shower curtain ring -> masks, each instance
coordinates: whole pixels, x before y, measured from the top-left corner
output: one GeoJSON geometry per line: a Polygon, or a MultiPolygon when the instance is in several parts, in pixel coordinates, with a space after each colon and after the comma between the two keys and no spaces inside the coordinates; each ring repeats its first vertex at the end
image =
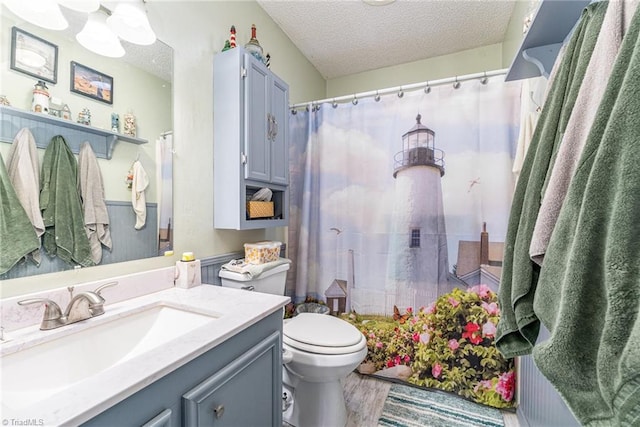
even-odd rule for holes
{"type": "Polygon", "coordinates": [[[458,80],[457,76],[456,75],[455,80],[453,84],[453,88],[456,89],[460,88],[461,84],[458,80]]]}
{"type": "Polygon", "coordinates": [[[358,103],[358,100],[355,94],[353,95],[354,97],[352,101],[352,104],[355,105],[359,104],[358,103]]]}
{"type": "Polygon", "coordinates": [[[381,98],[378,92],[379,91],[376,91],[376,95],[375,95],[374,99],[376,102],[380,101],[381,98]]]}
{"type": "Polygon", "coordinates": [[[294,115],[298,114],[297,113],[297,110],[294,108],[291,109],[291,114],[294,115]]]}
{"type": "Polygon", "coordinates": [[[427,80],[427,84],[425,88],[424,87],[424,92],[425,94],[429,94],[431,92],[431,88],[429,83],[427,80]]]}
{"type": "Polygon", "coordinates": [[[404,93],[402,88],[401,86],[397,95],[400,99],[401,98],[404,96],[404,93]]]}
{"type": "Polygon", "coordinates": [[[332,106],[333,108],[337,108],[338,107],[338,103],[334,100],[336,99],[333,99],[332,106]]]}
{"type": "Polygon", "coordinates": [[[484,76],[480,79],[480,83],[483,85],[486,85],[488,82],[488,78],[486,74],[486,70],[484,73],[484,76]]]}

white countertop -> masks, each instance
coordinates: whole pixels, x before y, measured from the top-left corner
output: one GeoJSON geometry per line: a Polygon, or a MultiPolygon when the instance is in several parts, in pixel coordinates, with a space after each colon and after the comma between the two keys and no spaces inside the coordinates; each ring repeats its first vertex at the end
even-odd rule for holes
{"type": "Polygon", "coordinates": [[[2,405],[2,413],[0,417],[11,425],[22,420],[35,420],[36,425],[76,425],[86,421],[149,385],[153,382],[192,360],[255,323],[280,309],[290,301],[288,297],[259,293],[208,285],[204,285],[189,289],[173,288],[105,306],[105,314],[97,317],[48,331],[40,331],[36,325],[4,334],[8,341],[0,344],[0,367],[2,363],[2,356],[18,352],[22,349],[50,341],[54,339],[145,310],[151,305],[161,304],[203,313],[217,318],[145,353],[110,367],[39,400],[15,410],[2,405]]]}

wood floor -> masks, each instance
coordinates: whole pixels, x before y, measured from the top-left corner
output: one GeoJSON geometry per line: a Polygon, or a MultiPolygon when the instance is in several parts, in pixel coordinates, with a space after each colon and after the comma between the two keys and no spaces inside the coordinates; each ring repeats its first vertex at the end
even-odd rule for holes
{"type": "MultiPolygon", "coordinates": [[[[375,427],[383,409],[384,403],[392,383],[355,373],[351,373],[346,379],[343,384],[348,415],[347,427],[375,427]]],[[[515,413],[507,412],[503,412],[505,427],[520,427],[515,413]]]]}

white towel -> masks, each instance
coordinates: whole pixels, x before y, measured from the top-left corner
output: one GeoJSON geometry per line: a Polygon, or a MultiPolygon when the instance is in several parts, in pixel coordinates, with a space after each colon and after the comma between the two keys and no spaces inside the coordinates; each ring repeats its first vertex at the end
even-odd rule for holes
{"type": "Polygon", "coordinates": [[[576,167],[578,163],[604,93],[623,38],[625,28],[628,24],[628,17],[633,15],[638,2],[620,1],[610,1],[602,25],[591,59],[587,68],[561,143],[551,174],[548,179],[533,233],[530,248],[530,258],[541,266],[554,228],[576,167]]]}
{"type": "Polygon", "coordinates": [[[291,260],[284,258],[279,258],[278,260],[261,264],[255,264],[245,263],[244,259],[238,260],[233,260],[221,266],[221,269],[239,273],[247,277],[248,279],[257,278],[266,271],[270,270],[284,264],[290,264],[291,260]]]}
{"type": "Polygon", "coordinates": [[[133,165],[132,202],[133,209],[136,215],[136,220],[135,229],[138,230],[145,226],[146,220],[146,200],[145,191],[149,184],[149,179],[140,161],[136,160],[133,165]]]}
{"type": "MultiPolygon", "coordinates": [[[[6,164],[9,178],[15,190],[19,200],[25,211],[33,227],[38,238],[44,233],[45,227],[40,208],[39,198],[40,188],[40,170],[37,150],[34,137],[28,128],[23,128],[16,135],[8,153],[6,164]]],[[[36,264],[40,265],[40,249],[34,251],[30,254],[36,264]]]]}
{"type": "Polygon", "coordinates": [[[89,143],[85,142],[81,146],[78,157],[78,187],[82,200],[85,230],[91,247],[91,255],[94,262],[98,265],[102,258],[102,245],[111,250],[112,243],[109,225],[109,217],[105,201],[103,180],[97,159],[89,143]]]}
{"type": "Polygon", "coordinates": [[[521,93],[521,110],[520,129],[512,171],[516,176],[516,180],[520,173],[538,118],[540,114],[540,108],[544,101],[544,96],[547,85],[547,79],[543,77],[525,79],[522,84],[521,93]]]}

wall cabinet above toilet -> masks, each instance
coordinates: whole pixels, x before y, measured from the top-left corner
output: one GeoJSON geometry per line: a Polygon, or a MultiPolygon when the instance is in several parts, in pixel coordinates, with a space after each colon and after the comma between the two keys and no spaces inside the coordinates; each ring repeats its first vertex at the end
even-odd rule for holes
{"type": "Polygon", "coordinates": [[[289,148],[288,103],[288,85],[271,71],[260,61],[240,47],[219,53],[214,60],[214,227],[230,229],[249,229],[288,225],[289,148]],[[248,217],[246,203],[261,188],[269,188],[273,195],[273,215],[266,217],[248,217]]]}

